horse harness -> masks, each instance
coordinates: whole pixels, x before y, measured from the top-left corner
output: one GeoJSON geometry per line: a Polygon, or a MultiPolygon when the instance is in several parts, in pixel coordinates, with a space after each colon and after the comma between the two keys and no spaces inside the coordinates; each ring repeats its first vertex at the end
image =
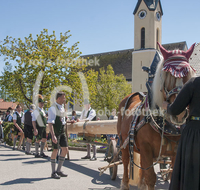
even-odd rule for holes
{"type": "Polygon", "coordinates": [[[141,151],[137,148],[135,141],[135,137],[137,133],[145,124],[149,123],[152,128],[161,135],[161,144],[159,154],[157,161],[159,160],[162,148],[162,143],[163,137],[164,135],[167,139],[167,136],[180,136],[180,127],[173,124],[167,121],[164,117],[159,115],[157,116],[152,115],[150,108],[149,102],[149,98],[148,93],[146,96],[144,93],[138,92],[133,94],[127,99],[124,110],[124,113],[122,117],[123,118],[125,114],[125,110],[127,109],[128,101],[133,97],[139,94],[141,102],[136,108],[133,115],[133,119],[130,126],[129,135],[125,141],[124,140],[123,148],[126,148],[127,144],[129,144],[129,150],[131,159],[131,163],[130,167],[133,167],[133,164],[137,166],[142,169],[146,170],[150,168],[157,163],[157,162],[149,167],[144,169],[134,163],[133,158],[134,148],[134,146],[137,151],[141,151]],[[142,109],[149,113],[145,114],[143,118],[139,121],[142,109]]]}

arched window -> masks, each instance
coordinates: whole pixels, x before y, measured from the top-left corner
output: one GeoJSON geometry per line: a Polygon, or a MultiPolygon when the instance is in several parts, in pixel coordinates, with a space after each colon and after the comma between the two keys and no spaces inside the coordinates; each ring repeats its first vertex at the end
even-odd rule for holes
{"type": "Polygon", "coordinates": [[[158,49],[158,45],[157,42],[159,42],[159,29],[157,29],[156,34],[156,42],[157,46],[156,44],[156,49],[158,49]]]}
{"type": "Polygon", "coordinates": [[[144,26],[141,30],[141,49],[144,49],[145,47],[145,30],[144,26]]]}

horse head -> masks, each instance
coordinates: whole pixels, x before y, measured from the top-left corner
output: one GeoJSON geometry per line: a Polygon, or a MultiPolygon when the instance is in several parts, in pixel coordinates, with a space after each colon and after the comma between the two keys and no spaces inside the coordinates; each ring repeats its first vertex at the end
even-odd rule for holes
{"type": "MultiPolygon", "coordinates": [[[[194,44],[186,51],[179,50],[167,51],[162,45],[158,43],[161,52],[163,56],[163,57],[158,65],[153,83],[152,89],[153,93],[153,107],[157,106],[162,107],[162,102],[165,101],[172,103],[175,99],[179,92],[183,86],[190,78],[195,76],[195,70],[191,67],[189,63],[189,59],[194,49],[195,44],[194,44]]],[[[180,115],[176,116],[172,116],[166,115],[166,119],[168,118],[171,122],[178,125],[182,125],[186,120],[188,113],[187,109],[185,109],[180,115]]]]}

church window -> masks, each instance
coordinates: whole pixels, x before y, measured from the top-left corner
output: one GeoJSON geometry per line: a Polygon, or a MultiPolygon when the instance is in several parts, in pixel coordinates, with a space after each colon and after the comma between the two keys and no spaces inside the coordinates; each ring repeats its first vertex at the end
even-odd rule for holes
{"type": "Polygon", "coordinates": [[[144,49],[145,47],[145,30],[144,26],[141,30],[141,49],[144,49]]]}
{"type": "MultiPolygon", "coordinates": [[[[159,42],[159,29],[157,29],[156,32],[156,42],[159,42]]],[[[156,49],[158,49],[158,44],[156,43],[157,44],[156,49]]]]}

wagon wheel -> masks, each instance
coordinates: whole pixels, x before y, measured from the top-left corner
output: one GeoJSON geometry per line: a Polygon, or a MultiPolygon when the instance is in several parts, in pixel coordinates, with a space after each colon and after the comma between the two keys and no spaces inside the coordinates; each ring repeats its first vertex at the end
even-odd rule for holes
{"type": "Polygon", "coordinates": [[[161,163],[160,164],[160,173],[163,180],[166,181],[170,179],[171,178],[172,170],[170,161],[171,162],[169,159],[171,158],[167,157],[165,158],[163,158],[163,162],[161,163]]]}
{"type": "MultiPolygon", "coordinates": [[[[115,157],[115,156],[117,153],[116,140],[111,140],[110,145],[109,143],[109,148],[108,157],[111,157],[110,161],[111,160],[115,157]]],[[[109,168],[110,174],[112,180],[115,180],[117,175],[117,165],[113,165],[115,166],[109,168]]],[[[119,160],[117,155],[116,158],[112,161],[115,162],[119,160]]]]}

